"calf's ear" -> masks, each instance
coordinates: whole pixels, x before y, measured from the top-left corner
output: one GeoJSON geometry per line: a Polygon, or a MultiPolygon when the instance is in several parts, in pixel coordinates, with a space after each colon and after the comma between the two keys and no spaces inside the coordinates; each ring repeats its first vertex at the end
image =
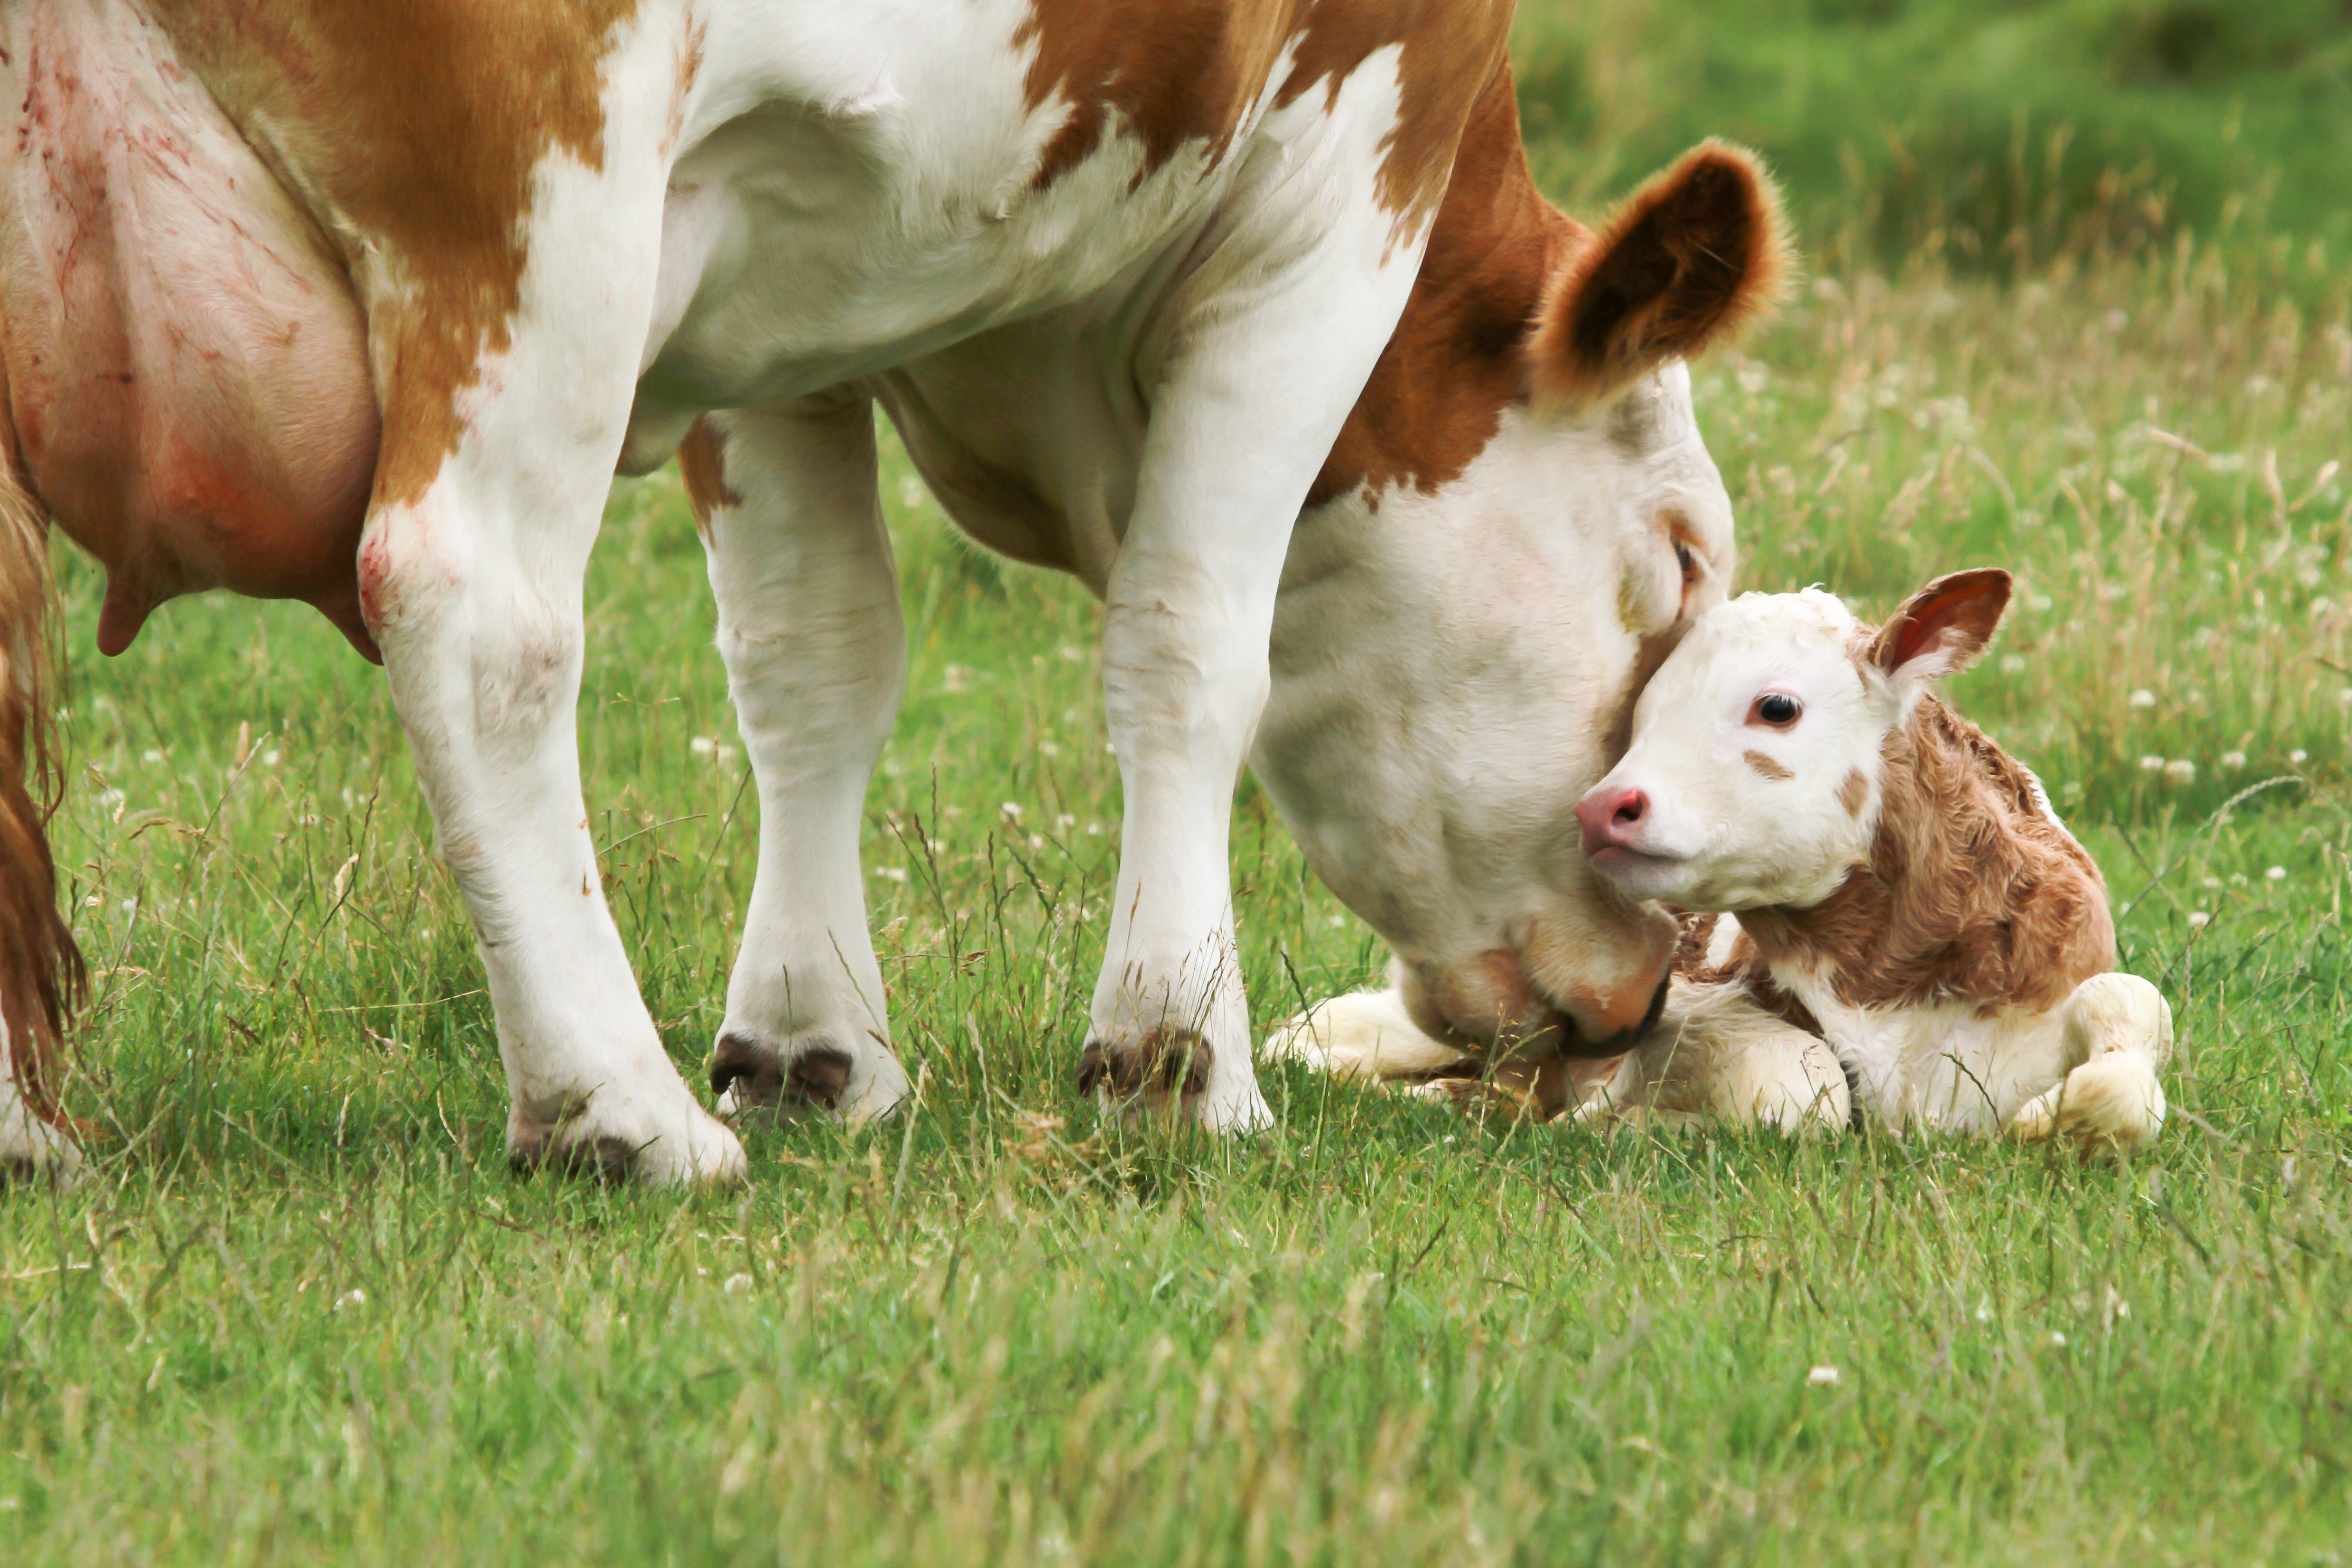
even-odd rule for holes
{"type": "Polygon", "coordinates": [[[1778,300],[1790,267],[1779,193],[1752,152],[1709,139],[1639,189],[1600,232],[1577,249],[1549,282],[1531,348],[1533,392],[1547,408],[1584,407],[1603,401],[1667,359],[1688,358],[1740,329],[1778,300]]]}
{"type": "Polygon", "coordinates": [[[1937,578],[1911,595],[1887,621],[1872,643],[1869,658],[1897,685],[1948,674],[1969,666],[1984,652],[2010,601],[2012,589],[2011,576],[2001,569],[1976,569],[1937,578]]]}

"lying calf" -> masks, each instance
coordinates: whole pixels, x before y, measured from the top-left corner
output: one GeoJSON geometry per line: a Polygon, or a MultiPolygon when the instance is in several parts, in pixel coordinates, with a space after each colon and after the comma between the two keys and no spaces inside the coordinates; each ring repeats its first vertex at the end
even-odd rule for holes
{"type": "MultiPolygon", "coordinates": [[[[2011,594],[2007,573],[1982,570],[1932,581],[1874,634],[1829,594],[1748,595],[1702,616],[1643,691],[1627,755],[1578,807],[1584,847],[1597,871],[1629,894],[1701,913],[1690,918],[1667,1010],[1643,1049],[1612,1063],[1554,1068],[1583,1115],[1697,1113],[1789,1124],[1844,1123],[1851,1108],[1888,1126],[2072,1136],[2123,1147],[2154,1136],[2166,1113],[2157,1072],[2172,1047],[2169,1009],[2147,981],[2114,972],[2114,929],[2097,868],[2053,815],[2034,777],[1944,704],[1928,683],[1971,663],[1987,644],[2011,594]]],[[[1395,993],[1339,998],[1279,1033],[1269,1048],[1352,1076],[1433,1081],[1479,1070],[1479,1052],[1423,1034],[1395,993]]],[[[1505,1085],[1549,1108],[1543,1064],[1504,1064],[1505,1085]]]]}

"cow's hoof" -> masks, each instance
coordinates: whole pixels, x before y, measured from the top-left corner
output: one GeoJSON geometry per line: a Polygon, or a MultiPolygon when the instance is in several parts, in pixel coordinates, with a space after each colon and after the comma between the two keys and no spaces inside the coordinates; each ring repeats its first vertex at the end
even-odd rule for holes
{"type": "Polygon", "coordinates": [[[907,1093],[908,1081],[897,1057],[880,1048],[863,1060],[825,1034],[805,1034],[785,1045],[772,1044],[750,1030],[738,1028],[723,1030],[711,1057],[709,1079],[720,1115],[731,1122],[763,1121],[790,1122],[824,1114],[856,1123],[888,1114],[907,1093]]]}
{"type": "Polygon", "coordinates": [[[1207,1091],[1215,1060],[1212,1046],[1201,1032],[1189,1028],[1172,1027],[1151,1030],[1133,1042],[1088,1041],[1081,1053],[1077,1084],[1081,1093],[1101,1094],[1118,1106],[1158,1105],[1194,1100],[1207,1091]]]}
{"type": "Polygon", "coordinates": [[[592,1180],[603,1185],[674,1186],[740,1182],[748,1176],[748,1165],[736,1134],[696,1104],[680,1083],[676,1105],[656,1109],[608,1095],[593,1095],[570,1113],[541,1121],[517,1112],[510,1115],[507,1143],[510,1168],[519,1175],[547,1175],[592,1180]]]}

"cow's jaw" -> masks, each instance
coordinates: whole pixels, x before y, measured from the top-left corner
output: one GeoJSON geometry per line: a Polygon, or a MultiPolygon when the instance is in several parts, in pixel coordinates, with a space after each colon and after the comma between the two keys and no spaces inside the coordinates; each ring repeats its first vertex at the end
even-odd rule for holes
{"type": "Polygon", "coordinates": [[[1272,689],[1252,760],[1316,871],[1396,952],[1408,1000],[1427,1027],[1477,1045],[1506,1038],[1576,1055],[1617,1049],[1643,1024],[1672,952],[1673,921],[1598,873],[1581,853],[1574,807],[1621,747],[1633,692],[1688,616],[1720,600],[1731,566],[1729,504],[1692,417],[1686,374],[1673,365],[1627,394],[1637,402],[1569,419],[1506,409],[1496,436],[1459,476],[1426,494],[1409,485],[1347,495],[1303,517],[1288,559],[1274,637],[1272,689]],[[1688,582],[1675,551],[1679,541],[1694,557],[1688,582]]]}

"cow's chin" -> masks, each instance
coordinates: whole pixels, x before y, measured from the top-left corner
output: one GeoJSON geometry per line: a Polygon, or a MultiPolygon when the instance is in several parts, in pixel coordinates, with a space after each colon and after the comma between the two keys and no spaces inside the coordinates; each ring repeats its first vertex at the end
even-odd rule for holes
{"type": "Polygon", "coordinates": [[[1420,964],[1400,961],[1394,972],[1408,1010],[1421,1029],[1467,1050],[1499,1060],[1598,1061],[1619,1055],[1641,1044],[1662,1008],[1673,949],[1674,924],[1653,909],[1637,915],[1625,935],[1638,950],[1612,984],[1590,986],[1564,967],[1571,950],[1566,933],[1554,933],[1525,949],[1496,948],[1455,964],[1420,964]]]}
{"type": "Polygon", "coordinates": [[[1685,857],[1643,852],[1611,844],[1593,852],[1590,858],[1595,871],[1625,896],[1636,900],[1652,900],[1685,904],[1696,880],[1691,861],[1685,857]]]}

